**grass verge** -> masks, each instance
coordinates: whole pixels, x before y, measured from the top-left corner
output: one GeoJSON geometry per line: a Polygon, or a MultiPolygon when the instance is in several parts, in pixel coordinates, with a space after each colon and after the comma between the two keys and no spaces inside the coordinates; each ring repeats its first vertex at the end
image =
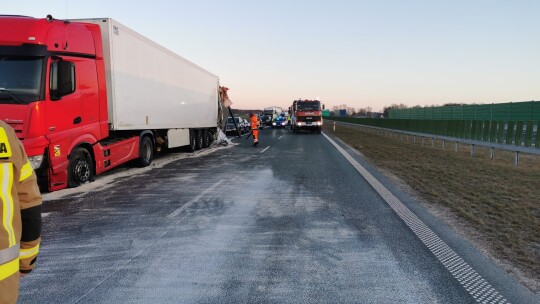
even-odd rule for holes
{"type": "Polygon", "coordinates": [[[443,148],[442,142],[426,139],[423,144],[419,137],[414,144],[412,137],[399,136],[395,137],[358,130],[343,126],[336,126],[336,132],[332,130],[331,124],[326,124],[325,132],[336,136],[360,152],[373,164],[403,181],[409,190],[433,211],[451,213],[446,217],[448,223],[488,254],[504,268],[535,293],[540,293],[540,157],[533,155],[521,155],[519,168],[514,166],[514,153],[497,150],[493,160],[489,160],[489,149],[475,148],[475,156],[471,158],[469,145],[460,144],[456,153],[454,143],[443,148]]]}

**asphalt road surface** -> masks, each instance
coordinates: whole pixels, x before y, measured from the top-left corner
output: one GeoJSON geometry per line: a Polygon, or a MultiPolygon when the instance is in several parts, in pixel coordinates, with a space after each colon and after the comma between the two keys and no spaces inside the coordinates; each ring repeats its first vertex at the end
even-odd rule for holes
{"type": "Polygon", "coordinates": [[[259,147],[253,147],[243,138],[233,139],[234,145],[187,156],[183,153],[169,155],[156,160],[153,167],[142,169],[119,169],[80,188],[45,194],[43,241],[37,269],[22,280],[20,302],[29,303],[540,303],[538,298],[510,277],[411,198],[401,192],[348,147],[324,134],[294,134],[287,129],[267,129],[261,130],[259,147]]]}

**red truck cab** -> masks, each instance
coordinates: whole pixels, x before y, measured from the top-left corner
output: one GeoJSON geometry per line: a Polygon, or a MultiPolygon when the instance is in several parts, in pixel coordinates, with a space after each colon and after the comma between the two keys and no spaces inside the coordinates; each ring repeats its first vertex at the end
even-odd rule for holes
{"type": "MultiPolygon", "coordinates": [[[[49,16],[42,19],[19,16],[0,16],[0,118],[12,126],[23,144],[43,189],[50,191],[56,190],[86,182],[92,178],[94,174],[104,171],[111,165],[111,160],[106,160],[109,154],[98,141],[109,136],[105,71],[100,29],[98,25],[56,20],[49,16]]],[[[138,156],[138,143],[134,138],[132,143],[119,149],[127,150],[121,158],[138,156]]]]}
{"type": "Polygon", "coordinates": [[[290,113],[292,114],[291,123],[292,121],[291,127],[294,134],[301,130],[311,130],[312,132],[316,132],[320,134],[322,130],[323,121],[322,116],[322,111],[324,107],[319,100],[295,100],[290,108],[290,113]]]}

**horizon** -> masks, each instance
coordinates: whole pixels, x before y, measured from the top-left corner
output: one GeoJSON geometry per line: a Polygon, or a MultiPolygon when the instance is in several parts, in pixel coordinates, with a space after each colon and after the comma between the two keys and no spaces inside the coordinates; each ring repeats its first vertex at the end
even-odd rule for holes
{"type": "Polygon", "coordinates": [[[95,1],[84,3],[62,0],[17,2],[1,0],[3,13],[43,18],[48,14],[58,19],[110,17],[218,76],[222,86],[228,87],[233,109],[262,108],[275,105],[286,108],[296,99],[319,99],[329,108],[343,104],[356,108],[371,107],[375,112],[393,104],[404,104],[409,107],[451,103],[484,104],[540,100],[540,56],[537,51],[540,46],[540,25],[535,21],[540,12],[540,1],[521,1],[517,3],[484,0],[472,2],[462,0],[449,3],[435,3],[420,0],[404,2],[392,0],[374,2],[345,0],[337,1],[279,0],[267,3],[258,3],[242,0],[222,2],[214,0],[188,1],[157,1],[151,6],[142,1],[95,1]]]}

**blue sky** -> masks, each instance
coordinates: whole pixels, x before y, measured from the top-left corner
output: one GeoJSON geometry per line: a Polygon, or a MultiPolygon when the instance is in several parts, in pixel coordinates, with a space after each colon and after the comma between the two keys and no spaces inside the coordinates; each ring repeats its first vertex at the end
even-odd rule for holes
{"type": "Polygon", "coordinates": [[[226,1],[209,0],[143,1],[102,0],[84,1],[14,1],[0,0],[1,13],[43,17],[50,13],[56,18],[112,17],[116,20],[219,76],[222,85],[228,86],[234,108],[251,109],[275,105],[287,107],[297,98],[320,98],[328,106],[344,104],[354,108],[369,107],[378,110],[393,103],[403,103],[410,106],[440,104],[451,102],[478,103],[492,103],[540,100],[540,1],[460,1],[421,1],[417,0],[389,1],[336,0],[332,1],[282,0],[266,1],[248,0],[226,1]]]}

